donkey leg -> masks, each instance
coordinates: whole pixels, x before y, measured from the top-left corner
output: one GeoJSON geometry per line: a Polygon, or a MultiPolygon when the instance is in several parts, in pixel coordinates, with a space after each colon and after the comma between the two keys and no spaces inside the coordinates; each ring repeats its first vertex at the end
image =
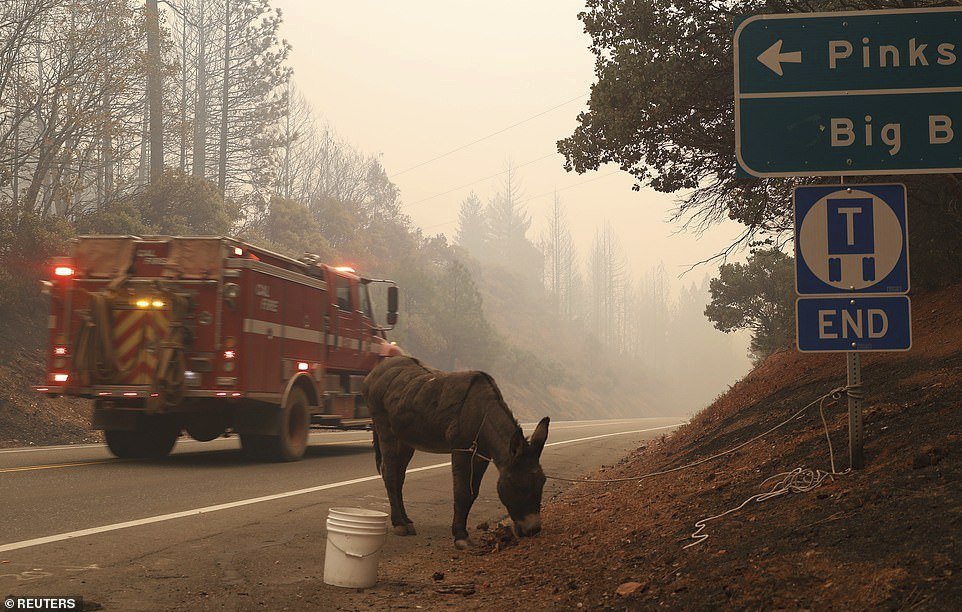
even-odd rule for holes
{"type": "MultiPolygon", "coordinates": [[[[411,460],[415,451],[412,447],[398,441],[398,455],[397,474],[398,486],[397,503],[400,509],[403,521],[406,523],[406,529],[404,535],[416,535],[416,531],[412,520],[407,516],[403,501],[403,486],[405,479],[407,467],[411,460]]],[[[395,532],[398,533],[398,527],[395,527],[395,532]]]]}
{"type": "Polygon", "coordinates": [[[389,426],[384,426],[379,423],[376,427],[381,455],[380,472],[385,485],[391,508],[391,521],[396,535],[413,535],[413,529],[409,530],[403,506],[401,490],[403,485],[403,476],[404,468],[398,469],[401,461],[400,443],[394,435],[389,426]]]}
{"type": "Polygon", "coordinates": [[[489,463],[470,455],[454,453],[452,457],[452,468],[454,488],[454,517],[452,525],[452,531],[456,548],[464,550],[473,545],[468,535],[467,528],[467,518],[471,508],[478,494],[481,481],[489,463]]]}

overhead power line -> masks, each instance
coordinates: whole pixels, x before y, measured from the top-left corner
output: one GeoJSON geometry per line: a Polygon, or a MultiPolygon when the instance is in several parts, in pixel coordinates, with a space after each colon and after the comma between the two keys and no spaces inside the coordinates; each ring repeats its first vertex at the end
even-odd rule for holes
{"type": "Polygon", "coordinates": [[[393,174],[388,177],[391,179],[465,149],[535,119],[567,105],[578,100],[586,98],[588,94],[582,94],[522,120],[472,141],[410,167],[393,174]]]}
{"type": "MultiPolygon", "coordinates": [[[[535,199],[581,186],[613,175],[620,172],[620,168],[610,172],[561,188],[541,193],[521,200],[519,203],[523,204],[535,199]]],[[[438,223],[420,228],[426,230],[446,225],[458,221],[457,217],[438,223]]]]}
{"type": "MultiPolygon", "coordinates": [[[[405,208],[410,208],[432,199],[446,195],[502,175],[507,173],[510,169],[506,169],[499,172],[450,189],[421,199],[406,205],[405,208]]],[[[511,169],[517,169],[560,154],[556,151],[547,155],[531,160],[525,162],[521,164],[512,166],[511,169]]]]}

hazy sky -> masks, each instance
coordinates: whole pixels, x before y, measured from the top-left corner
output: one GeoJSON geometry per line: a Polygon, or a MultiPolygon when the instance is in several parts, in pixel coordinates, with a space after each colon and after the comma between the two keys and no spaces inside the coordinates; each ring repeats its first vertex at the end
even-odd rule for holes
{"type": "MultiPolygon", "coordinates": [[[[720,251],[739,231],[734,223],[726,223],[697,238],[691,234],[673,235],[679,228],[666,223],[674,198],[648,190],[633,193],[631,177],[613,167],[583,175],[565,172],[555,142],[572,132],[593,80],[593,59],[578,14],[584,3],[576,0],[505,1],[443,0],[320,2],[309,0],[273,0],[285,15],[281,34],[294,46],[291,58],[296,83],[321,119],[328,121],[340,135],[365,152],[380,154],[388,173],[401,190],[406,212],[427,232],[454,235],[459,204],[473,188],[485,201],[497,190],[503,176],[480,180],[502,172],[509,157],[517,166],[533,225],[529,238],[538,238],[555,188],[565,204],[576,241],[584,254],[597,227],[608,219],[616,227],[636,275],[662,260],[673,278],[692,263],[720,251]],[[545,114],[443,158],[408,171],[411,167],[541,113],[545,114]]],[[[683,280],[698,280],[715,269],[702,268],[683,280]]]]}

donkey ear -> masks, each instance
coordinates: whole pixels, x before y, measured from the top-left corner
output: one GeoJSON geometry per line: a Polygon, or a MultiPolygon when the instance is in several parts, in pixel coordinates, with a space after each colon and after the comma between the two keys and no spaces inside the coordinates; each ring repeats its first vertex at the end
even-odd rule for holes
{"type": "Polygon", "coordinates": [[[519,428],[514,433],[511,438],[509,445],[509,455],[513,461],[519,459],[524,454],[526,443],[523,434],[519,428]]]}
{"type": "Polygon", "coordinates": [[[550,420],[549,417],[543,417],[530,438],[530,448],[529,452],[536,457],[540,457],[546,442],[548,434],[548,429],[550,420]]]}

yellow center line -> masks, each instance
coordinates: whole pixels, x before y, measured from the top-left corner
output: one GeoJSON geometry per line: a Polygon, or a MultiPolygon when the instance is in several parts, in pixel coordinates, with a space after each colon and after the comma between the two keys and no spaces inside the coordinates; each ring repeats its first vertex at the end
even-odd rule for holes
{"type": "Polygon", "coordinates": [[[64,468],[107,463],[117,463],[127,460],[114,458],[115,459],[96,460],[71,463],[56,464],[40,465],[5,468],[0,469],[0,473],[4,473],[28,471],[64,468]]]}

